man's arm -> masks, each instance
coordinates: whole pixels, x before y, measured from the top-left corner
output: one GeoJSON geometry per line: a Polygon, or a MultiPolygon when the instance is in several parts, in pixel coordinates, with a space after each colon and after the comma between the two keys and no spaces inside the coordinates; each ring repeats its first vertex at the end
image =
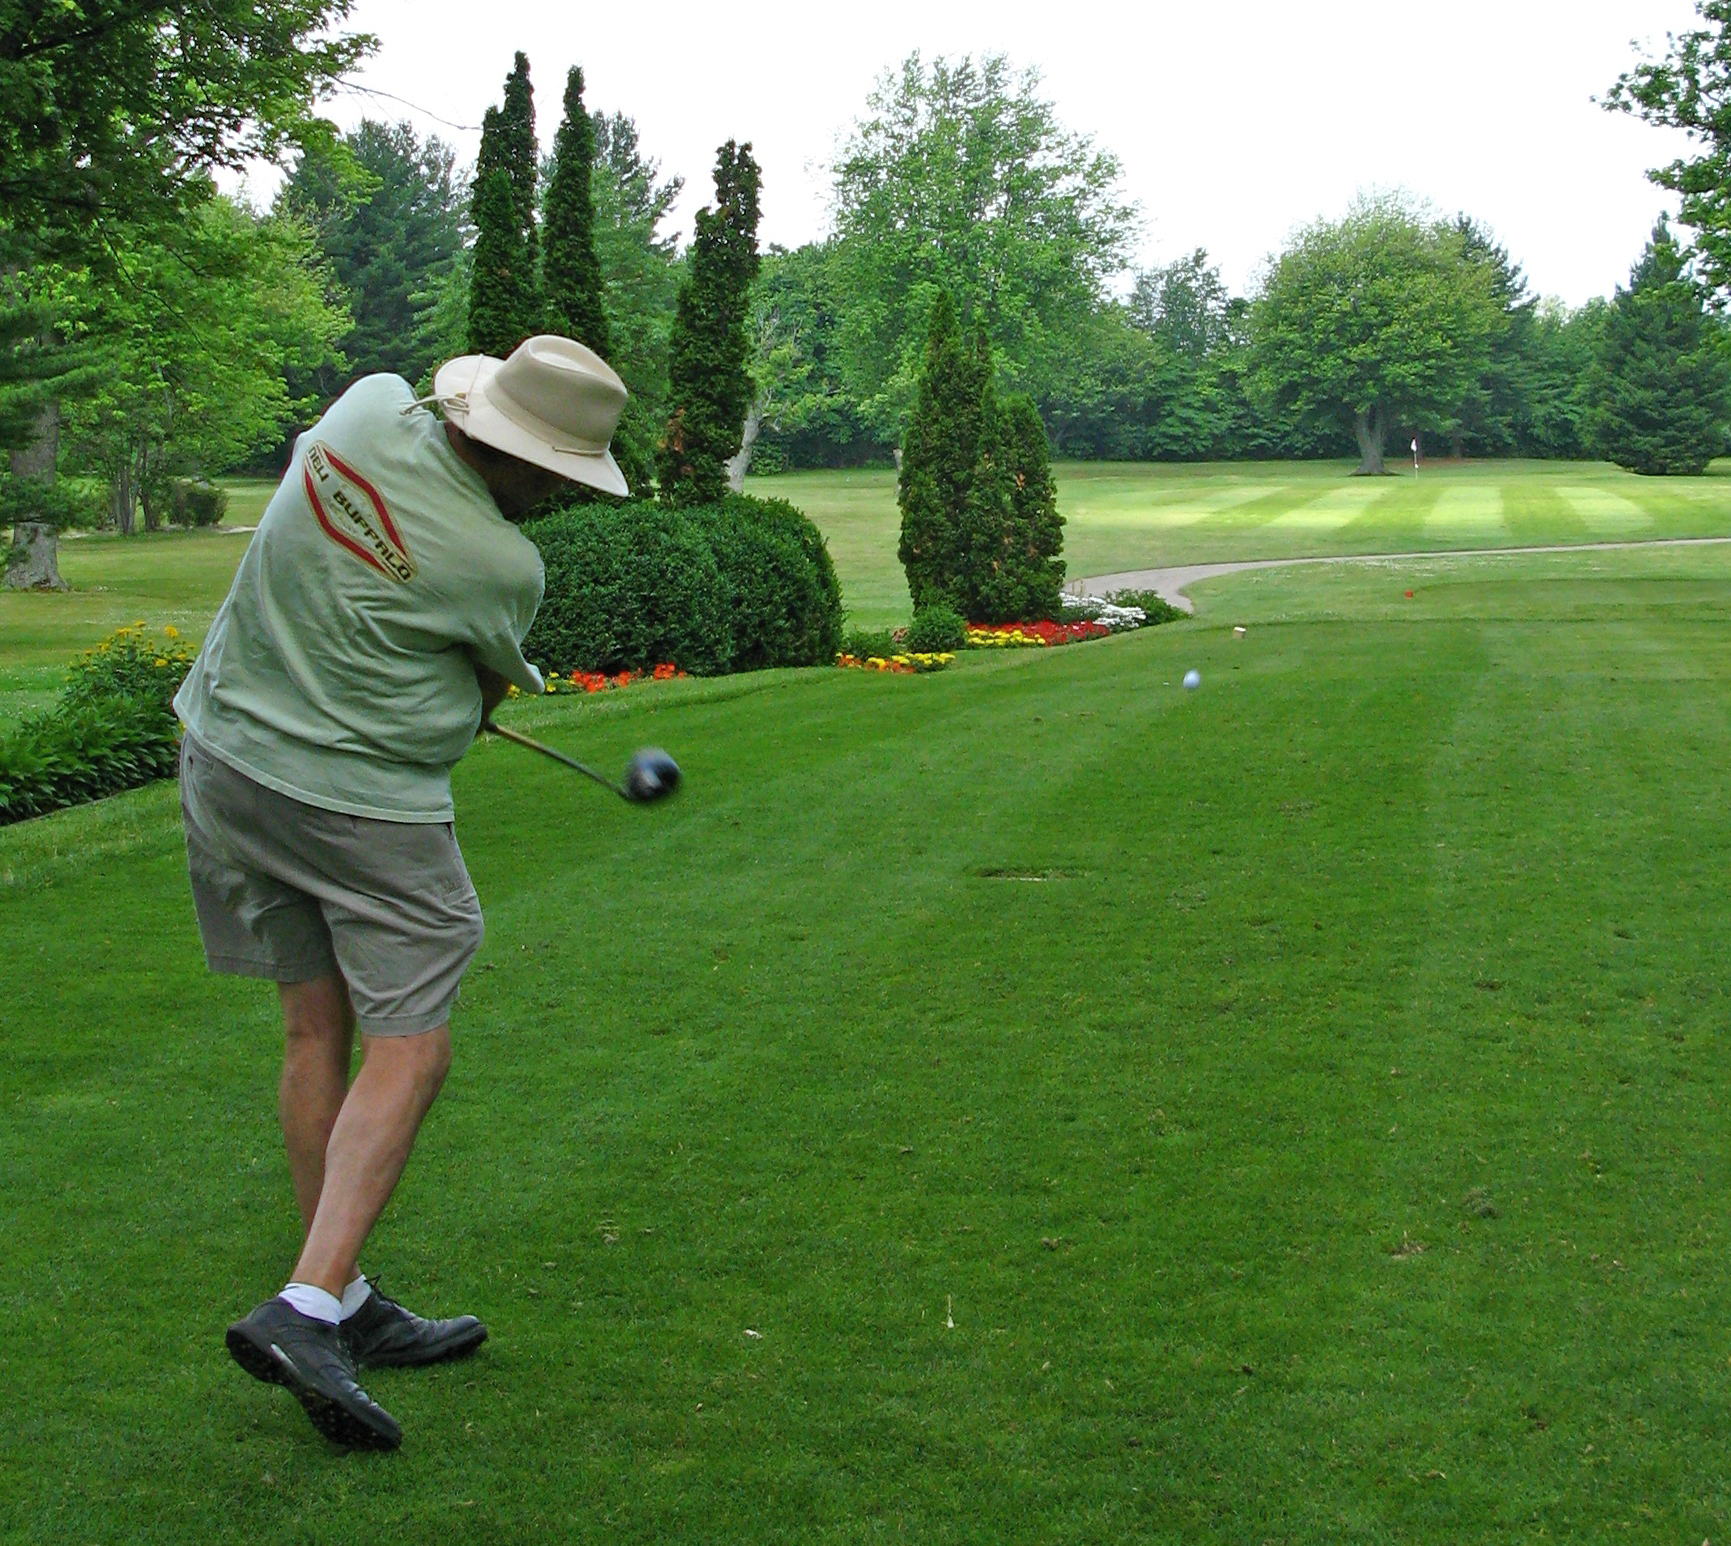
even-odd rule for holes
{"type": "Polygon", "coordinates": [[[494,710],[508,695],[509,685],[504,677],[477,661],[474,667],[482,698],[482,723],[490,719],[494,710]]]}

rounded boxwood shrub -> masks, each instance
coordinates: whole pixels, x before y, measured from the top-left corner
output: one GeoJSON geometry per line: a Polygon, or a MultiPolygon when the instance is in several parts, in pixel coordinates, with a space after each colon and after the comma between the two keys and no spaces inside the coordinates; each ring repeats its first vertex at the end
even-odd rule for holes
{"type": "Polygon", "coordinates": [[[644,501],[572,504],[524,529],[540,549],[547,572],[544,602],[524,647],[528,658],[558,672],[644,670],[668,660],[694,674],[833,663],[842,636],[840,587],[822,535],[802,513],[784,501],[730,496],[715,504],[671,509],[644,501]]]}
{"type": "Polygon", "coordinates": [[[959,613],[943,605],[929,605],[916,610],[903,644],[906,650],[913,653],[940,653],[961,650],[966,642],[966,623],[959,613]]]}
{"type": "Polygon", "coordinates": [[[546,572],[545,597],[524,645],[525,657],[549,670],[607,672],[650,669],[669,660],[694,675],[721,674],[730,668],[729,591],[705,533],[682,514],[642,500],[616,505],[588,504],[563,509],[524,528],[541,553],[546,572]]]}
{"type": "Polygon", "coordinates": [[[175,522],[184,526],[207,527],[220,523],[228,509],[228,493],[204,479],[175,479],[171,485],[170,500],[172,515],[175,522]]]}
{"type": "Polygon", "coordinates": [[[784,501],[731,496],[716,506],[686,512],[707,532],[716,560],[729,586],[733,671],[782,666],[830,665],[834,661],[841,638],[840,588],[822,535],[802,513],[784,501]]]}

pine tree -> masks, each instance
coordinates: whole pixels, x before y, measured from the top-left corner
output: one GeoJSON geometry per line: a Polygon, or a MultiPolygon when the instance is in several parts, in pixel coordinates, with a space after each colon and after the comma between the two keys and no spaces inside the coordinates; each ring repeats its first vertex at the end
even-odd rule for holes
{"type": "Polygon", "coordinates": [[[1727,422],[1731,419],[1731,358],[1723,325],[1707,313],[1703,289],[1688,271],[1686,257],[1662,217],[1627,289],[1619,289],[1605,319],[1590,389],[1592,431],[1602,455],[1640,474],[1699,475],[1725,447],[1727,422]]]}
{"type": "Polygon", "coordinates": [[[553,168],[547,189],[543,225],[544,245],[542,285],[547,305],[549,330],[577,340],[607,359],[612,348],[604,300],[603,278],[594,238],[595,211],[591,183],[595,152],[595,127],[583,103],[584,80],[580,66],[569,70],[564,99],[564,116],[554,143],[553,168]]]}
{"type": "Polygon", "coordinates": [[[503,106],[486,110],[476,168],[472,210],[476,239],[470,286],[468,339],[471,350],[504,358],[526,338],[542,330],[544,315],[538,276],[539,239],[536,222],[537,161],[532,91],[527,57],[519,51],[506,82],[503,106]]]}
{"type": "Polygon", "coordinates": [[[669,421],[658,459],[660,494],[669,504],[692,505],[719,501],[726,489],[726,463],[738,451],[754,385],[747,370],[748,344],[746,329],[750,288],[759,266],[757,239],[760,175],[749,146],[728,142],[719,150],[715,173],[715,207],[698,212],[689,273],[681,286],[669,343],[669,421]]]}
{"type": "Polygon", "coordinates": [[[959,583],[966,564],[963,519],[981,452],[984,389],[978,354],[964,348],[949,295],[940,291],[928,314],[926,350],[918,382],[916,402],[905,433],[898,485],[902,522],[898,551],[916,610],[931,605],[946,605],[965,611],[959,583]]]}

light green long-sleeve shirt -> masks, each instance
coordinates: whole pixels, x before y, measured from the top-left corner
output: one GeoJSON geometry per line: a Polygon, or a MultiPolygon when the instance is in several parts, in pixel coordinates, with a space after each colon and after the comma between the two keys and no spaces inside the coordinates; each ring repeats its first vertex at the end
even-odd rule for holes
{"type": "Polygon", "coordinates": [[[399,377],[375,374],[356,383],[300,440],[174,706],[189,731],[216,756],[256,781],[307,804],[359,816],[409,822],[452,820],[449,770],[471,744],[481,717],[477,660],[525,692],[542,692],[542,680],[520,650],[543,594],[544,572],[536,549],[499,511],[481,478],[452,452],[440,421],[413,403],[411,386],[399,377]]]}

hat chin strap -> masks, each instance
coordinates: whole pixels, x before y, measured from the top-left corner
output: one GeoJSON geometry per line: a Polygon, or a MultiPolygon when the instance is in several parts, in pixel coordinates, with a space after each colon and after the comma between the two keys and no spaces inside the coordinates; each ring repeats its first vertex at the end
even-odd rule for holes
{"type": "Polygon", "coordinates": [[[400,410],[400,415],[405,417],[420,409],[437,406],[448,413],[451,409],[459,407],[467,411],[467,393],[439,394],[435,393],[414,400],[400,410]]]}

